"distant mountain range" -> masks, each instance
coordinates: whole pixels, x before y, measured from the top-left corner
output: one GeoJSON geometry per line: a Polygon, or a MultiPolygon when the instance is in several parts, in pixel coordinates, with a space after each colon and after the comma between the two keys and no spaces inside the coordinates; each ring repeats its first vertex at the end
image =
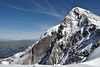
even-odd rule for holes
{"type": "Polygon", "coordinates": [[[16,53],[23,51],[29,46],[36,42],[38,40],[35,39],[33,40],[0,40],[0,58],[6,58],[12,56],[16,53]]]}

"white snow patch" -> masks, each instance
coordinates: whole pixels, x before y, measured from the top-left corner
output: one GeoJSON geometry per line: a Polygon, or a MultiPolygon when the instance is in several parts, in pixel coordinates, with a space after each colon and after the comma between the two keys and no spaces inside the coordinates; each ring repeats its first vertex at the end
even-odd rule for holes
{"type": "Polygon", "coordinates": [[[81,64],[85,64],[93,66],[99,66],[100,67],[100,58],[95,59],[90,61],[88,61],[81,64]]]}
{"type": "Polygon", "coordinates": [[[2,61],[1,64],[5,64],[8,65],[10,63],[6,61],[2,61]]]}
{"type": "Polygon", "coordinates": [[[95,66],[100,66],[100,47],[99,47],[95,49],[89,56],[86,61],[87,62],[81,63],[84,64],[95,66]]]}
{"type": "Polygon", "coordinates": [[[24,52],[18,52],[20,53],[16,53],[14,56],[15,58],[19,58],[20,56],[24,54],[24,52]]]}
{"type": "Polygon", "coordinates": [[[59,29],[60,24],[59,24],[55,26],[50,28],[51,29],[48,29],[46,33],[44,34],[46,35],[42,35],[40,38],[40,40],[43,38],[49,36],[47,35],[52,36],[52,32],[58,32],[58,27],[59,29]]]}
{"type": "Polygon", "coordinates": [[[100,58],[100,47],[97,48],[91,53],[87,59],[87,61],[98,58],[100,58]]]}

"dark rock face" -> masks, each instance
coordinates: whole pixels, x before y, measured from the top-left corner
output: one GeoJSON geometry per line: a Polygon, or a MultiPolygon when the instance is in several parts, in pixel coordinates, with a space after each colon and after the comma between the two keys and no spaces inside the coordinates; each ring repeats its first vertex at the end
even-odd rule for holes
{"type": "Polygon", "coordinates": [[[53,33],[53,35],[51,36],[47,36],[47,37],[42,39],[39,43],[36,44],[32,50],[32,56],[33,60],[32,58],[32,64],[39,62],[37,61],[40,60],[46,55],[49,50],[50,50],[51,46],[50,46],[52,42],[56,36],[57,33],[53,33]]]}
{"type": "Polygon", "coordinates": [[[45,57],[44,56],[48,53],[49,50],[50,50],[51,46],[50,46],[55,37],[55,38],[57,33],[55,32],[54,33],[52,32],[52,36],[47,36],[48,37],[42,38],[41,41],[38,42],[37,44],[34,45],[34,47],[32,48],[32,50],[30,50],[30,53],[29,52],[30,55],[29,58],[23,64],[27,64],[31,60],[31,64],[34,64],[40,61],[38,61],[45,57]],[[31,58],[29,59],[29,58],[31,58]],[[26,62],[27,61],[27,62],[26,62]]]}
{"type": "Polygon", "coordinates": [[[37,43],[32,46],[29,51],[25,50],[28,51],[19,57],[22,58],[24,57],[22,56],[28,55],[21,64],[33,64],[37,63],[42,64],[46,64],[50,65],[57,64],[61,64],[63,65],[68,64],[77,63],[85,61],[89,54],[95,49],[100,46],[100,28],[98,24],[96,24],[99,21],[100,22],[100,17],[98,17],[99,19],[96,19],[92,13],[83,9],[79,8],[74,8],[69,14],[69,15],[65,17],[65,18],[60,25],[59,27],[58,25],[58,30],[56,31],[52,31],[51,34],[53,35],[46,35],[49,33],[47,32],[43,35],[46,37],[41,38],[37,43]],[[95,20],[95,23],[94,22],[95,20]]]}

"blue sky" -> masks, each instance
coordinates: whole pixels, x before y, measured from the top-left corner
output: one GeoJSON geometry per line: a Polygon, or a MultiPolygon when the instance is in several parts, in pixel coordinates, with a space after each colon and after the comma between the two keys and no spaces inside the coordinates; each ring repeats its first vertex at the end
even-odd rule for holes
{"type": "Polygon", "coordinates": [[[61,23],[61,22],[64,18],[69,12],[72,8],[76,7],[80,7],[88,10],[94,13],[95,14],[100,16],[100,7],[99,9],[100,4],[100,0],[0,0],[0,40],[13,40],[30,39],[38,39],[40,36],[41,35],[49,28],[56,25],[61,23]]]}

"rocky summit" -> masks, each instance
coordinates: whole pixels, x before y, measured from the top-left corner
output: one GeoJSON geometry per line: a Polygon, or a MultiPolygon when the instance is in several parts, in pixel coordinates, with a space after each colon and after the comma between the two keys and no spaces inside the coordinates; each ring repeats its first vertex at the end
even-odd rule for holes
{"type": "Polygon", "coordinates": [[[18,53],[13,56],[4,59],[0,59],[0,63],[3,64],[26,64],[24,65],[31,64],[35,64],[35,63],[48,65],[59,64],[63,65],[77,63],[84,62],[88,57],[91,52],[95,49],[100,46],[100,17],[95,15],[89,11],[78,7],[76,7],[72,9],[62,22],[62,23],[49,29],[48,30],[44,35],[42,35],[36,43],[31,46],[28,47],[25,51],[18,53]]]}

